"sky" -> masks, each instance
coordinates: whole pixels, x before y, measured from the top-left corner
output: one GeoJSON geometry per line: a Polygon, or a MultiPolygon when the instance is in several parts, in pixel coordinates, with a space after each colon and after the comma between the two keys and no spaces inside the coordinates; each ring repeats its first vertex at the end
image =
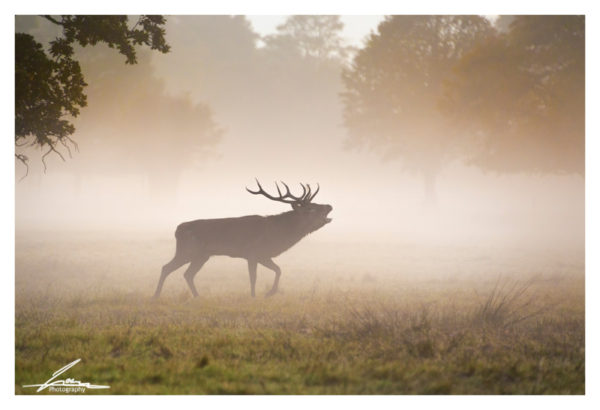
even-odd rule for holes
{"type": "MultiPolygon", "coordinates": [[[[342,15],[341,18],[344,24],[343,36],[346,40],[348,45],[359,47],[363,47],[363,41],[368,34],[372,31],[376,31],[378,25],[383,19],[385,15],[342,15]]],[[[274,33],[277,26],[283,23],[288,16],[286,15],[246,15],[251,22],[254,30],[262,36],[274,33]]],[[[486,15],[486,17],[492,21],[496,19],[498,15],[486,15]]]]}
{"type": "MultiPolygon", "coordinates": [[[[384,16],[382,15],[342,15],[341,18],[344,24],[344,29],[343,34],[349,45],[362,46],[362,40],[372,31],[376,30],[377,26],[384,16]]],[[[248,15],[247,17],[251,22],[255,31],[262,35],[267,35],[275,32],[277,26],[283,23],[288,16],[283,15],[248,15]]]]}

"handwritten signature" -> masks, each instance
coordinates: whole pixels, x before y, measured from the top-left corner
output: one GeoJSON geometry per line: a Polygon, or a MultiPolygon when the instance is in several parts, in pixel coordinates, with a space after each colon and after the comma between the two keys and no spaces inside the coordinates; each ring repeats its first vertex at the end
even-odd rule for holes
{"type": "Polygon", "coordinates": [[[77,359],[53,373],[51,378],[44,383],[40,384],[27,385],[23,385],[24,388],[29,387],[38,387],[37,392],[39,392],[51,387],[51,391],[55,388],[68,388],[107,389],[111,386],[99,385],[95,385],[85,382],[86,383],[70,378],[62,380],[54,380],[59,376],[81,361],[81,359],[77,359]]]}

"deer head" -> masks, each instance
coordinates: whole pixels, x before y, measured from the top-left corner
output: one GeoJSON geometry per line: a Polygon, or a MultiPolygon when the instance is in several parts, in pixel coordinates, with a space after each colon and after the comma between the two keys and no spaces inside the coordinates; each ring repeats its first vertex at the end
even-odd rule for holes
{"type": "Polygon", "coordinates": [[[275,183],[278,195],[277,197],[266,193],[257,179],[258,191],[253,191],[247,188],[245,189],[250,193],[256,195],[262,195],[271,200],[290,204],[295,214],[313,231],[320,228],[331,221],[327,216],[332,210],[332,206],[327,204],[320,204],[312,203],[320,188],[317,183],[317,188],[313,193],[309,184],[300,184],[303,191],[301,195],[296,196],[291,193],[287,184],[281,182],[285,189],[285,193],[282,193],[278,183],[275,183]]]}

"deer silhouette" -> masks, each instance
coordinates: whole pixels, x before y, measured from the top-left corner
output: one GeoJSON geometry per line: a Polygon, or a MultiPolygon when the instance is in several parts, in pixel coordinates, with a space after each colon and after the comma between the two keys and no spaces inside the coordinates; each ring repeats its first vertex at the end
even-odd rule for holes
{"type": "Polygon", "coordinates": [[[320,188],[313,193],[309,184],[300,184],[303,191],[300,196],[294,196],[284,182],[285,193],[276,185],[278,196],[273,196],[264,191],[257,179],[258,190],[245,189],[253,195],[261,195],[271,200],[292,205],[292,210],[281,214],[265,216],[253,215],[229,218],[197,220],[181,223],[175,231],[176,245],[175,255],[172,260],[163,266],[154,297],[159,298],[164,282],[168,275],[185,264],[189,264],[184,276],[194,297],[199,296],[194,284],[194,277],[211,256],[222,255],[247,260],[250,279],[251,297],[255,297],[255,286],[257,274],[257,265],[260,264],[275,272],[275,279],[271,289],[265,296],[271,296],[277,292],[282,269],[271,259],[289,249],[307,235],[319,229],[332,220],[326,216],[332,211],[332,206],[312,203],[320,188]]]}

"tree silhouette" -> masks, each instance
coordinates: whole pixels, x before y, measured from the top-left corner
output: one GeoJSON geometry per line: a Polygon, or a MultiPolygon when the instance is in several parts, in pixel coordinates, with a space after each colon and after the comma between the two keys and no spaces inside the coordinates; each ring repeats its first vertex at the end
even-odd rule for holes
{"type": "Polygon", "coordinates": [[[193,102],[189,95],[172,95],[167,92],[164,82],[156,76],[149,51],[143,49],[139,54],[139,63],[134,66],[118,65],[118,57],[104,46],[89,50],[85,49],[79,55],[83,71],[90,80],[89,95],[90,106],[76,121],[79,139],[89,148],[74,159],[73,170],[83,175],[95,174],[102,175],[144,175],[154,199],[171,199],[177,187],[179,178],[184,170],[193,168],[196,162],[207,155],[207,151],[219,141],[222,131],[215,123],[209,105],[193,102]]]}
{"type": "Polygon", "coordinates": [[[285,22],[277,27],[277,33],[264,38],[266,48],[271,49],[276,49],[280,52],[295,53],[305,57],[312,57],[319,60],[336,59],[346,59],[348,48],[344,46],[342,38],[340,34],[343,28],[343,24],[338,15],[294,15],[287,18],[285,22]]]}
{"type": "Polygon", "coordinates": [[[311,111],[311,115],[315,115],[314,107],[319,104],[320,99],[336,99],[339,87],[339,74],[344,64],[350,48],[343,45],[341,34],[343,26],[339,16],[289,16],[285,22],[277,27],[277,33],[264,37],[265,47],[260,50],[261,64],[260,70],[265,75],[264,82],[276,87],[273,91],[275,103],[273,110],[277,111],[285,99],[290,111],[298,112],[311,111]]]}
{"type": "MultiPolygon", "coordinates": [[[[315,144],[331,144],[332,149],[338,148],[343,133],[340,129],[341,115],[339,99],[341,62],[338,57],[341,53],[333,52],[322,58],[302,54],[296,46],[296,40],[286,32],[276,31],[262,47],[258,47],[259,38],[246,18],[242,16],[178,16],[168,19],[167,29],[173,50],[167,57],[155,56],[158,72],[169,72],[168,84],[171,89],[189,90],[194,100],[208,103],[215,110],[219,124],[223,124],[226,134],[226,144],[233,148],[227,155],[236,155],[242,150],[245,155],[238,155],[239,166],[254,167],[262,162],[287,164],[292,169],[295,163],[307,163],[306,154],[316,161],[319,155],[327,156],[327,150],[314,150],[315,144]],[[273,156],[278,149],[284,149],[289,155],[273,156]],[[290,46],[278,47],[284,40],[290,46]]],[[[340,39],[341,30],[336,30],[334,34],[340,39]]]]}
{"type": "Polygon", "coordinates": [[[435,203],[434,180],[446,162],[461,155],[460,136],[449,131],[439,106],[444,84],[451,74],[451,69],[462,57],[480,41],[491,34],[492,28],[488,20],[477,16],[392,16],[386,18],[378,27],[378,33],[371,34],[365,47],[358,52],[350,68],[343,73],[343,80],[346,88],[342,95],[344,106],[344,121],[349,133],[348,146],[353,147],[366,146],[377,151],[386,159],[399,159],[407,171],[416,173],[423,178],[427,202],[435,203]]]}
{"type": "MultiPolygon", "coordinates": [[[[57,147],[58,143],[70,152],[69,143],[76,147],[74,142],[70,137],[76,129],[70,121],[79,115],[81,108],[86,106],[87,100],[84,90],[86,86],[79,63],[74,56],[74,44],[84,46],[104,43],[126,57],[126,64],[136,64],[136,46],[144,45],[164,53],[170,50],[164,38],[164,16],[140,16],[133,27],[128,27],[128,16],[83,16],[63,15],[59,17],[43,16],[46,20],[62,28],[62,35],[50,42],[49,56],[41,44],[36,41],[33,36],[23,33],[15,33],[15,143],[17,147],[27,145],[48,149],[42,157],[45,169],[45,157],[52,152],[65,159],[57,147]]],[[[17,152],[15,157],[27,166],[27,155],[17,152]]]]}
{"type": "Polygon", "coordinates": [[[463,57],[456,69],[454,81],[448,83],[445,109],[456,126],[471,137],[470,163],[485,169],[500,172],[566,172],[583,174],[585,142],[584,130],[585,76],[585,16],[513,16],[507,30],[501,31],[463,57]]]}
{"type": "Polygon", "coordinates": [[[268,124],[270,131],[280,139],[287,139],[286,144],[303,152],[317,142],[325,143],[321,135],[329,135],[332,144],[338,144],[335,135],[339,134],[340,112],[339,93],[341,89],[340,74],[351,48],[345,46],[342,36],[343,25],[339,16],[289,16],[284,23],[278,26],[275,34],[264,37],[265,46],[259,50],[260,64],[258,71],[262,76],[261,81],[269,90],[269,94],[264,97],[265,116],[274,114],[280,121],[272,121],[268,124]]]}

